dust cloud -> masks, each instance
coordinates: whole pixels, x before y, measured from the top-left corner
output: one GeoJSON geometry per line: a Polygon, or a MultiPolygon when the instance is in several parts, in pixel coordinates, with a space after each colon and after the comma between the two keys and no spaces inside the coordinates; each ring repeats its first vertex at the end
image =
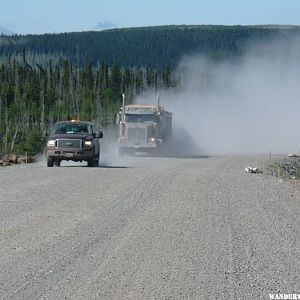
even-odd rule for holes
{"type": "MultiPolygon", "coordinates": [[[[161,97],[161,105],[173,113],[173,124],[174,148],[187,154],[209,155],[218,154],[234,154],[267,153],[271,151],[275,153],[300,153],[300,140],[298,136],[300,129],[300,39],[295,38],[283,41],[274,41],[263,44],[252,45],[241,57],[225,61],[214,61],[199,55],[184,57],[178,66],[176,76],[180,77],[180,86],[168,90],[160,91],[161,97]]],[[[149,91],[137,97],[136,102],[147,103],[155,102],[156,94],[149,91]]]]}

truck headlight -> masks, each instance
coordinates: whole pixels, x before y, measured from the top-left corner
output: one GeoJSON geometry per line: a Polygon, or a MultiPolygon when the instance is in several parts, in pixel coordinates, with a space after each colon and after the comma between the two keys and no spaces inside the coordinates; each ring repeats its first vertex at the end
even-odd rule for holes
{"type": "Polygon", "coordinates": [[[151,138],[150,139],[151,142],[155,142],[155,138],[153,137],[151,138]]]}
{"type": "Polygon", "coordinates": [[[55,147],[55,140],[50,140],[47,142],[47,146],[50,147],[55,147]]]}
{"type": "Polygon", "coordinates": [[[88,147],[92,146],[92,141],[84,141],[84,145],[86,146],[90,146],[88,147]]]}

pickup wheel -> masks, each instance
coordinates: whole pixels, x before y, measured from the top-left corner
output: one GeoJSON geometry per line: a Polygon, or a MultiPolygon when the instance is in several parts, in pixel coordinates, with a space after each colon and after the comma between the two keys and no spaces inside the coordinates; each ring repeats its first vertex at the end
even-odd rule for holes
{"type": "Polygon", "coordinates": [[[56,167],[60,167],[61,163],[61,161],[59,160],[55,160],[54,163],[56,167]]]}
{"type": "Polygon", "coordinates": [[[88,167],[95,167],[96,165],[95,155],[93,154],[89,160],[87,161],[88,165],[88,167]]]}
{"type": "Polygon", "coordinates": [[[99,167],[99,153],[98,156],[95,161],[95,167],[99,167]]]}
{"type": "Polygon", "coordinates": [[[47,167],[53,167],[54,166],[54,162],[53,158],[49,157],[47,159],[47,167]]]}

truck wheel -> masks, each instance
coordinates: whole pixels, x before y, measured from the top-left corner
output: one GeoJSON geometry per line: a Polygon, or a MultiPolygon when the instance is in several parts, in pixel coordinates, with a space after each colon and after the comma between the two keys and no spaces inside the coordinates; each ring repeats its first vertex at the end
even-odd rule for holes
{"type": "Polygon", "coordinates": [[[95,161],[95,165],[93,166],[98,167],[99,167],[99,154],[95,161]]]}
{"type": "Polygon", "coordinates": [[[119,151],[118,152],[120,157],[123,157],[124,156],[124,152],[126,152],[122,149],[124,148],[119,148],[119,151]]]}
{"type": "Polygon", "coordinates": [[[47,167],[53,167],[54,165],[54,160],[50,157],[48,157],[47,160],[47,167]]]}
{"type": "Polygon", "coordinates": [[[88,162],[88,167],[95,167],[95,158],[94,153],[90,159],[88,159],[87,164],[88,162]]]}
{"type": "Polygon", "coordinates": [[[158,150],[159,149],[156,148],[152,149],[148,151],[148,155],[152,156],[153,157],[157,157],[158,155],[158,150]]]}
{"type": "Polygon", "coordinates": [[[61,163],[61,161],[59,160],[55,160],[54,163],[56,167],[60,167],[61,163]]]}

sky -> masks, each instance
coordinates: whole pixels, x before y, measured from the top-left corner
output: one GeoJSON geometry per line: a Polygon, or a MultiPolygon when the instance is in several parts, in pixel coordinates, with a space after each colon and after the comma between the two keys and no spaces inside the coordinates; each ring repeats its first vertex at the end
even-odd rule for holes
{"type": "Polygon", "coordinates": [[[181,24],[243,25],[271,24],[300,25],[300,0],[0,0],[0,30],[20,34],[34,34],[97,30],[116,28],[181,24]]]}

